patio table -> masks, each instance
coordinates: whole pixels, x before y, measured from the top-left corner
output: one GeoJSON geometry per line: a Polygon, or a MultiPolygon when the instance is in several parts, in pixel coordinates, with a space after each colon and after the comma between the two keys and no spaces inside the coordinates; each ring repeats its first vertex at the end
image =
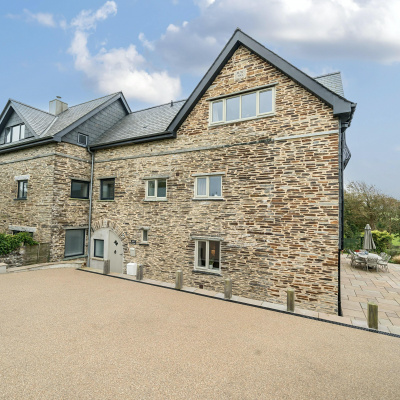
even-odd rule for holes
{"type": "MultiPolygon", "coordinates": [[[[365,260],[366,262],[367,270],[368,268],[368,258],[372,259],[381,260],[382,260],[382,256],[381,258],[379,255],[371,253],[369,254],[360,254],[356,253],[358,257],[359,257],[365,260]]],[[[377,272],[378,270],[378,266],[376,266],[377,272]]]]}

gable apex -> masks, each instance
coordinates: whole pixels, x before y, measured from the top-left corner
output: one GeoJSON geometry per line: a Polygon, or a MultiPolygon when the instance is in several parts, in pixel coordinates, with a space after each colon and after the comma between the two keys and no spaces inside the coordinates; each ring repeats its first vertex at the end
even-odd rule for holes
{"type": "Polygon", "coordinates": [[[240,46],[244,46],[250,51],[276,68],[327,104],[333,108],[333,115],[340,116],[343,121],[350,121],[354,112],[356,104],[339,95],[288,62],[237,28],[223,49],[189,97],[187,101],[168,128],[167,130],[175,133],[200,99],[211,85],[226,64],[240,46]]]}

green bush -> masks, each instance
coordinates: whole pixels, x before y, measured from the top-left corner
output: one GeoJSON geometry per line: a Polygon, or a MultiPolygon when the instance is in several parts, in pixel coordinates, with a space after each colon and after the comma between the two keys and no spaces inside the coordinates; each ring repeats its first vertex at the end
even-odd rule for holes
{"type": "Polygon", "coordinates": [[[19,233],[14,235],[11,235],[0,233],[0,255],[6,255],[10,253],[19,248],[21,244],[30,245],[34,245],[38,244],[28,233],[24,232],[19,233]]]}
{"type": "Polygon", "coordinates": [[[375,230],[371,232],[371,233],[376,246],[376,252],[378,253],[382,252],[386,252],[389,247],[393,241],[394,235],[393,235],[386,231],[381,231],[375,230]]]}

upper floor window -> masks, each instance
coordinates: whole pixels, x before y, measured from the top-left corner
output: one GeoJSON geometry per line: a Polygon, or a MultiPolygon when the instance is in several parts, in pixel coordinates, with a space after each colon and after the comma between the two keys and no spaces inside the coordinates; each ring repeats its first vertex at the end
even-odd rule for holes
{"type": "Polygon", "coordinates": [[[85,181],[75,180],[71,180],[71,193],[70,197],[73,198],[84,199],[88,199],[89,197],[89,182],[85,181]]]}
{"type": "Polygon", "coordinates": [[[10,127],[7,127],[5,131],[5,143],[13,143],[23,139],[25,139],[25,124],[21,124],[10,127]]]}
{"type": "Polygon", "coordinates": [[[248,92],[238,95],[212,101],[210,105],[210,124],[213,124],[238,121],[270,115],[274,113],[275,93],[274,88],[268,88],[248,93],[248,92]]]}
{"type": "Polygon", "coordinates": [[[89,145],[88,144],[88,135],[82,134],[83,133],[78,133],[78,144],[85,146],[89,145]]]}
{"type": "Polygon", "coordinates": [[[195,179],[195,198],[222,198],[222,175],[207,175],[205,176],[197,176],[195,179]]]}
{"type": "Polygon", "coordinates": [[[114,195],[115,181],[114,177],[109,179],[101,179],[100,184],[100,199],[103,200],[114,200],[114,195]]]}
{"type": "Polygon", "coordinates": [[[19,180],[18,183],[17,199],[27,199],[27,187],[28,181],[26,180],[19,180]]]}
{"type": "Polygon", "coordinates": [[[167,196],[167,180],[165,179],[148,179],[150,180],[146,180],[146,200],[166,200],[167,196]]]}

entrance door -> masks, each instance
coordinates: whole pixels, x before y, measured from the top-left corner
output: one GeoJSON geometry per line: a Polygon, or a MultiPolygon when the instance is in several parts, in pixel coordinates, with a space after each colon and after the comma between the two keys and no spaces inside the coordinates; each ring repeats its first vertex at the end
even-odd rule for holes
{"type": "Polygon", "coordinates": [[[122,241],[113,231],[108,228],[101,228],[93,233],[92,237],[91,256],[91,266],[94,268],[102,269],[104,264],[104,260],[110,260],[110,272],[119,273],[123,273],[123,248],[122,241]],[[98,248],[95,249],[96,244],[99,244],[98,248]],[[95,243],[97,241],[100,243],[95,243]]]}
{"type": "Polygon", "coordinates": [[[110,261],[110,272],[122,273],[123,265],[123,248],[121,239],[116,235],[113,231],[109,230],[108,245],[108,258],[110,261]]]}

